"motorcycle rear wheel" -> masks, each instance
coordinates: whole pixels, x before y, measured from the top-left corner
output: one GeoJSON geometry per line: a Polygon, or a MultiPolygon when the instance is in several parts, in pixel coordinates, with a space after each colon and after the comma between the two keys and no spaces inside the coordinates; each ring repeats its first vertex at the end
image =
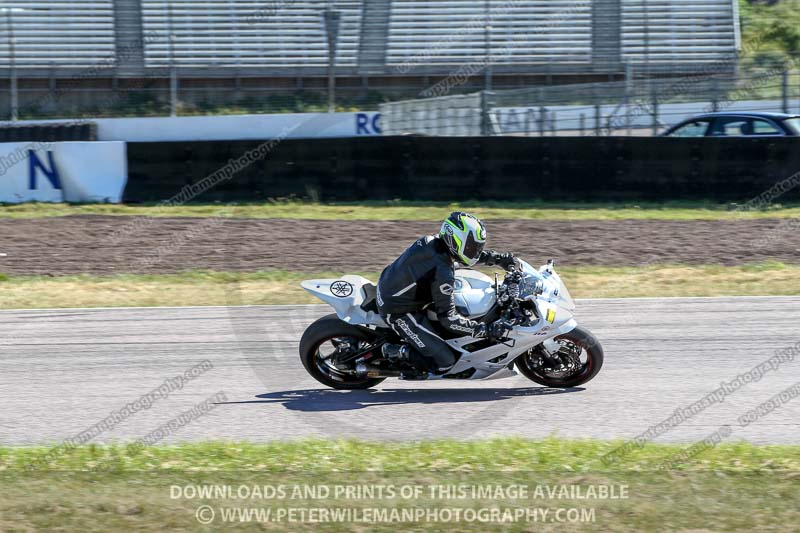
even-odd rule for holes
{"type": "Polygon", "coordinates": [[[584,328],[577,327],[568,332],[553,339],[563,345],[558,353],[558,357],[569,371],[560,371],[552,366],[544,356],[544,347],[540,345],[519,356],[515,361],[516,367],[524,376],[538,384],[555,388],[567,388],[579,386],[589,381],[596,376],[602,367],[604,359],[603,347],[591,332],[584,328]],[[575,356],[576,350],[580,350],[579,355],[575,356]]]}
{"type": "Polygon", "coordinates": [[[343,371],[326,362],[323,347],[329,344],[334,347],[343,342],[372,342],[375,338],[366,330],[346,323],[339,319],[336,314],[331,314],[318,319],[309,326],[302,335],[299,347],[299,352],[302,363],[309,374],[322,384],[337,389],[365,389],[375,386],[386,378],[370,378],[357,376],[343,371]]]}

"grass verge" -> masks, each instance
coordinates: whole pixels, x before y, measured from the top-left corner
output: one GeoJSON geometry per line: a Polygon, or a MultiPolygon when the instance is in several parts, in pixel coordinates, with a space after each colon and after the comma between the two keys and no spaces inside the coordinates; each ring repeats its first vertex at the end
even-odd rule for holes
{"type": "Polygon", "coordinates": [[[735,204],[723,204],[703,202],[631,203],[496,202],[439,203],[398,201],[328,204],[294,201],[277,201],[268,203],[235,205],[211,204],[194,204],[170,207],[147,205],[88,204],[84,205],[33,203],[0,206],[0,218],[32,218],[89,214],[131,216],[184,217],[232,216],[243,218],[332,219],[341,220],[441,220],[446,212],[461,209],[467,210],[485,219],[596,220],[646,219],[661,220],[722,220],[800,217],[800,206],[775,204],[767,209],[747,210],[735,204]]]}
{"type": "MultiPolygon", "coordinates": [[[[37,276],[7,276],[0,274],[0,308],[10,309],[29,308],[165,306],[306,304],[321,302],[300,288],[299,284],[303,279],[341,277],[341,272],[304,273],[285,271],[267,271],[254,273],[191,272],[179,274],[152,275],[80,276],[47,277],[37,276]]],[[[641,267],[564,267],[559,270],[573,296],[579,298],[622,297],[724,296],[735,295],[800,295],[800,265],[787,265],[780,263],[762,263],[731,267],[711,265],[701,266],[664,265],[641,267]]],[[[360,273],[369,279],[376,280],[379,273],[360,273]]]]}
{"type": "Polygon", "coordinates": [[[414,443],[381,443],[311,440],[262,444],[236,443],[203,443],[137,448],[122,446],[82,446],[53,457],[46,470],[26,471],[25,466],[47,452],[47,448],[0,448],[0,530],[30,530],[49,529],[93,531],[176,529],[196,531],[224,527],[227,509],[237,529],[248,531],[279,530],[419,530],[521,531],[525,530],[648,531],[791,531],[800,518],[800,446],[756,446],[742,443],[720,444],[662,471],[657,466],[671,462],[688,447],[647,443],[619,463],[604,467],[600,459],[620,442],[505,439],[477,441],[426,441],[414,443]],[[312,523],[311,509],[362,511],[341,520],[312,523]],[[376,523],[357,523],[353,516],[365,517],[369,509],[383,510],[376,523]],[[209,506],[215,514],[211,523],[204,527],[197,521],[211,516],[197,513],[202,506],[209,506]],[[261,509],[261,516],[241,514],[236,509],[261,509]],[[391,510],[407,518],[399,523],[388,519],[391,510]]]}

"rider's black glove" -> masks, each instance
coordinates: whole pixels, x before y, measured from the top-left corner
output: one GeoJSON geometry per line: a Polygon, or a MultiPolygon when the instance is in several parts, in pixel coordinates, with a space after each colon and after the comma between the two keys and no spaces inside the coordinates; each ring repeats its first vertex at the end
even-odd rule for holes
{"type": "Polygon", "coordinates": [[[512,327],[510,323],[502,319],[500,319],[488,325],[487,330],[487,337],[497,339],[505,338],[508,334],[508,333],[512,331],[512,327]]]}
{"type": "Polygon", "coordinates": [[[506,270],[511,270],[517,266],[517,260],[512,253],[494,253],[492,259],[492,264],[495,264],[506,270]]]}

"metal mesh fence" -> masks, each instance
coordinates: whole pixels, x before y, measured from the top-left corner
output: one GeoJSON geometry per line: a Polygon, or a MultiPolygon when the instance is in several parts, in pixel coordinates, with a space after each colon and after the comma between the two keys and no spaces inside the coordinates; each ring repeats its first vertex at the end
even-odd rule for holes
{"type": "Polygon", "coordinates": [[[479,91],[466,96],[448,96],[381,104],[385,134],[410,133],[440,135],[651,135],[694,115],[720,111],[800,113],[800,72],[796,67],[800,62],[778,63],[770,68],[735,68],[723,73],[701,72],[679,76],[634,78],[620,81],[546,86],[512,90],[479,91]]]}

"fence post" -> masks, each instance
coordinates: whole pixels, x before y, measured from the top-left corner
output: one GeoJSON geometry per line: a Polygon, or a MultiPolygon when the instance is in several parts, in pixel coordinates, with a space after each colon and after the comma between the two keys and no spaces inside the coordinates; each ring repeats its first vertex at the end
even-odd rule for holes
{"type": "Polygon", "coordinates": [[[492,133],[490,101],[489,100],[492,93],[488,91],[479,91],[480,103],[480,107],[481,119],[480,123],[481,135],[486,136],[490,136],[492,133]]]}
{"type": "Polygon", "coordinates": [[[586,114],[582,113],[580,115],[579,124],[580,136],[584,136],[585,134],[585,115],[586,114]]]}
{"type": "Polygon", "coordinates": [[[176,37],[173,26],[173,18],[172,3],[167,4],[168,14],[168,28],[170,72],[170,116],[174,117],[177,116],[178,96],[178,78],[175,57],[175,49],[176,37]]]}
{"type": "Polygon", "coordinates": [[[178,84],[179,84],[176,67],[173,64],[170,70],[170,116],[174,117],[177,116],[178,98],[178,84]]]}
{"type": "Polygon", "coordinates": [[[624,96],[625,114],[626,129],[628,137],[632,135],[631,110],[630,108],[633,89],[633,67],[631,61],[626,61],[625,68],[625,92],[624,96]]]}
{"type": "Polygon", "coordinates": [[[335,10],[329,5],[323,12],[323,21],[324,29],[326,34],[327,48],[328,106],[328,113],[335,112],[336,67],[336,49],[339,37],[341,22],[341,11],[335,10]]]}
{"type": "Polygon", "coordinates": [[[531,136],[532,132],[532,117],[535,122],[535,110],[532,108],[528,108],[526,111],[525,126],[526,136],[531,136]]]}
{"type": "Polygon", "coordinates": [[[652,112],[652,135],[655,136],[658,134],[658,98],[656,86],[654,83],[651,83],[652,112]]]}
{"type": "Polygon", "coordinates": [[[712,94],[711,96],[712,100],[712,112],[717,112],[719,109],[719,103],[718,96],[719,90],[718,85],[718,81],[716,78],[712,78],[712,84],[711,88],[712,94]]]}
{"type": "Polygon", "coordinates": [[[12,17],[12,12],[18,8],[6,7],[4,10],[6,18],[6,26],[8,34],[8,38],[9,78],[9,90],[10,108],[9,113],[11,121],[17,121],[19,108],[18,101],[18,84],[16,62],[17,64],[16,51],[16,39],[14,31],[14,23],[12,17]]]}
{"type": "Polygon", "coordinates": [[[539,108],[539,136],[544,136],[545,132],[545,109],[542,105],[539,108]]]}
{"type": "Polygon", "coordinates": [[[783,71],[782,76],[782,112],[789,114],[789,73],[788,69],[783,71]]]}
{"type": "Polygon", "coordinates": [[[601,128],[601,120],[600,105],[595,103],[594,107],[595,121],[594,119],[595,125],[595,136],[600,136],[601,128]]]}

